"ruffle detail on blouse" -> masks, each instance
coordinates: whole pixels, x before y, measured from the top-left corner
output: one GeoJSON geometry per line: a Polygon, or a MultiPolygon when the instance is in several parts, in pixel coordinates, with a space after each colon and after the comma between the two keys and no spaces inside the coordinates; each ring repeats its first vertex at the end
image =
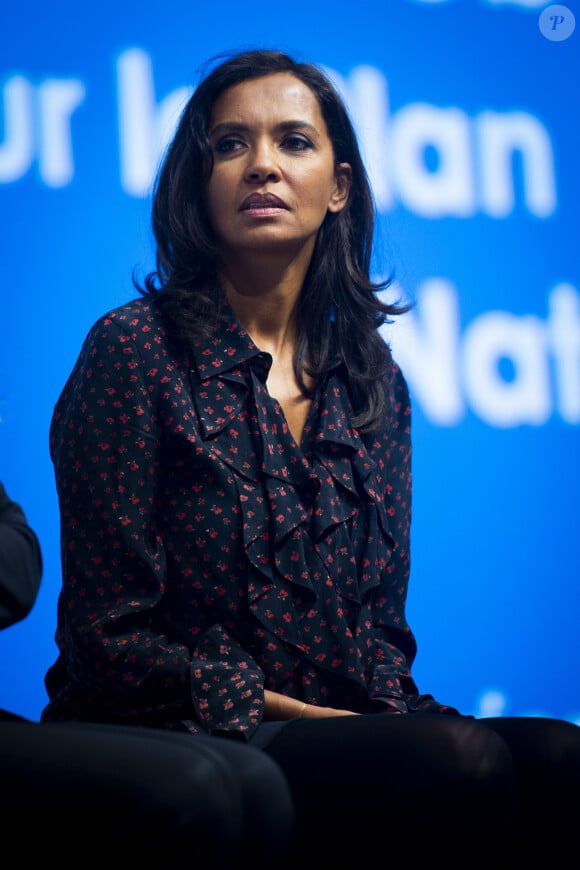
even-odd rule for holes
{"type": "Polygon", "coordinates": [[[288,435],[279,457],[275,452],[278,439],[269,444],[265,436],[271,423],[260,408],[261,385],[257,382],[259,424],[264,436],[263,482],[257,485],[239,481],[240,502],[244,517],[244,549],[252,567],[248,590],[248,606],[267,631],[274,633],[279,640],[294,647],[312,664],[367,687],[359,640],[354,639],[363,597],[380,584],[395,545],[384,501],[373,488],[377,472],[376,465],[357,433],[340,426],[340,419],[349,417],[343,396],[338,390],[333,393],[333,414],[325,414],[323,401],[320,425],[308,451],[309,461],[288,435]],[[351,538],[351,523],[360,513],[365,515],[365,530],[356,541],[351,538]],[[334,590],[327,605],[324,594],[325,584],[332,584],[334,590]],[[342,604],[338,609],[332,603],[337,592],[342,604]],[[334,419],[333,425],[324,426],[324,419],[334,419]]]}
{"type": "Polygon", "coordinates": [[[244,551],[248,561],[247,606],[263,628],[263,634],[252,628],[256,660],[275,657],[281,674],[295,670],[297,657],[367,689],[365,669],[371,628],[362,614],[373,588],[380,585],[395,546],[383,494],[379,489],[380,471],[359,434],[348,425],[353,413],[339,371],[339,359],[320,393],[318,419],[307,424],[300,448],[292,437],[281,409],[265,388],[272,357],[258,350],[243,329],[231,327],[226,335],[218,331],[210,349],[194,348],[195,367],[202,380],[193,394],[204,440],[210,443],[213,455],[230,466],[239,496],[244,551]]]}

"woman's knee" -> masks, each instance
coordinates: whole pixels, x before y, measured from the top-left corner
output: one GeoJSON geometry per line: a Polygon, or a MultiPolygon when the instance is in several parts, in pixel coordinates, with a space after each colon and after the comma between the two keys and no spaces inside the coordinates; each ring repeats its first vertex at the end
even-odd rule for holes
{"type": "Polygon", "coordinates": [[[480,790],[485,787],[500,792],[510,792],[515,782],[515,770],[510,748],[500,735],[480,721],[463,719],[446,719],[440,726],[436,751],[446,776],[455,779],[457,784],[480,790]]]}

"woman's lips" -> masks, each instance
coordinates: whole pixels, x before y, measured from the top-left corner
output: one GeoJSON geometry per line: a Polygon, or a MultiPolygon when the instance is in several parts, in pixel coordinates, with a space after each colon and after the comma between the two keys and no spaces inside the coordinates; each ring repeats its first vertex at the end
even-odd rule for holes
{"type": "Polygon", "coordinates": [[[273,194],[252,194],[244,199],[239,211],[265,211],[272,210],[287,209],[286,204],[278,197],[273,194]]]}

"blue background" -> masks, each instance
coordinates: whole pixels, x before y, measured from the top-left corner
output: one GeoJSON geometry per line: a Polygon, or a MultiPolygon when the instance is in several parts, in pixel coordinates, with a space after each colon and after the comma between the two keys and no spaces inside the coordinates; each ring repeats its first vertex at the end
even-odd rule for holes
{"type": "MultiPolygon", "coordinates": [[[[174,91],[194,85],[202,62],[222,50],[276,46],[323,65],[348,85],[355,71],[369,67],[387,86],[386,122],[375,138],[392,199],[380,207],[378,270],[394,265],[400,292],[418,302],[415,310],[384,333],[407,375],[413,397],[414,492],[408,617],[420,645],[414,673],[420,689],[471,714],[545,714],[580,721],[579,562],[580,251],[577,212],[580,200],[579,11],[571,1],[579,27],[567,40],[555,41],[542,34],[538,22],[545,3],[480,0],[389,0],[262,2],[124,2],[31,4],[23,0],[0,14],[0,243],[1,247],[0,390],[0,477],[39,535],[44,555],[44,577],[38,600],[29,618],[0,634],[0,706],[37,718],[45,701],[43,676],[54,657],[55,606],[60,580],[57,503],[48,448],[48,429],[54,404],[93,320],[134,295],[130,275],[135,266],[141,275],[153,265],[148,198],[128,191],[122,183],[118,60],[137,48],[151,65],[156,104],[174,91]],[[439,139],[426,137],[418,157],[393,147],[409,107],[421,117],[458,118],[468,134],[460,148],[474,184],[471,209],[463,216],[443,207],[430,216],[408,198],[411,176],[436,179],[458,170],[439,139]],[[488,111],[508,120],[518,112],[546,133],[550,156],[534,179],[524,177],[525,155],[510,157],[509,185],[514,199],[501,216],[490,213],[482,171],[481,120],[488,111]],[[76,82],[83,96],[70,116],[71,177],[56,184],[47,179],[46,96],[53,82],[76,82]],[[496,398],[522,382],[532,358],[548,376],[546,389],[530,375],[530,395],[547,400],[540,420],[516,414],[511,421],[478,404],[486,383],[494,385],[496,398]],[[537,337],[526,364],[507,347],[469,376],[466,356],[478,331],[493,340],[498,323],[506,316],[515,329],[537,337]],[[569,302],[567,359],[569,404],[564,408],[555,357],[564,353],[550,327],[550,301],[563,285],[569,302]],[[527,196],[552,167],[554,202],[540,215],[527,196]],[[437,376],[446,347],[452,351],[457,409],[444,413],[451,385],[437,376]],[[425,298],[442,281],[457,321],[439,304],[439,315],[427,314],[425,298]],[[11,115],[5,101],[16,79],[31,96],[11,115]],[[20,165],[7,162],[7,147],[18,135],[20,165]],[[434,351],[434,332],[447,339],[434,351]],[[31,124],[16,133],[15,118],[31,124]]],[[[360,128],[377,116],[367,102],[360,128]]]]}

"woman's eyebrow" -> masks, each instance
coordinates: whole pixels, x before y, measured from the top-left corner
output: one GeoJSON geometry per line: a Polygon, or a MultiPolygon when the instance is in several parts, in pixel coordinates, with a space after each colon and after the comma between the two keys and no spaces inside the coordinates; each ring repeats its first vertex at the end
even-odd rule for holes
{"type": "Polygon", "coordinates": [[[304,120],[297,119],[295,120],[288,120],[278,124],[275,129],[281,132],[287,132],[297,130],[309,131],[313,135],[318,135],[318,129],[312,124],[304,120]]]}
{"type": "MultiPolygon", "coordinates": [[[[319,132],[315,126],[309,122],[302,119],[286,120],[274,125],[274,130],[281,133],[299,130],[307,132],[314,136],[318,136],[319,132]]],[[[250,124],[232,121],[225,121],[217,124],[209,130],[208,135],[211,137],[226,133],[245,133],[251,130],[250,124]]]]}

